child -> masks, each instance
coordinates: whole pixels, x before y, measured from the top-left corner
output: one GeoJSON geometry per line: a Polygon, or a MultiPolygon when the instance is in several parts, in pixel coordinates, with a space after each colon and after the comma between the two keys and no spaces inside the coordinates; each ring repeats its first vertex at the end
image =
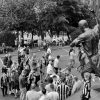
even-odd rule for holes
{"type": "Polygon", "coordinates": [[[7,94],[7,81],[8,83],[7,79],[7,75],[4,73],[3,72],[1,79],[1,87],[3,96],[6,96],[7,94]]]}
{"type": "Polygon", "coordinates": [[[89,100],[90,98],[91,86],[91,74],[87,72],[85,72],[84,75],[84,83],[83,87],[82,96],[81,100],[89,100]]]}

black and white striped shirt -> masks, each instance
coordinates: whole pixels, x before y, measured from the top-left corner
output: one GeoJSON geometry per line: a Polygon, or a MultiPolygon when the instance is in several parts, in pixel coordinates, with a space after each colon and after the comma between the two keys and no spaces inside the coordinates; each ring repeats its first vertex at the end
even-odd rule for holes
{"type": "Polygon", "coordinates": [[[84,81],[83,89],[82,93],[85,98],[90,98],[91,85],[91,82],[87,81],[85,83],[84,81]]]}
{"type": "Polygon", "coordinates": [[[57,91],[59,94],[59,100],[66,100],[67,96],[68,98],[69,92],[69,88],[66,84],[65,86],[65,83],[60,84],[62,85],[58,85],[57,90],[57,91]]]}

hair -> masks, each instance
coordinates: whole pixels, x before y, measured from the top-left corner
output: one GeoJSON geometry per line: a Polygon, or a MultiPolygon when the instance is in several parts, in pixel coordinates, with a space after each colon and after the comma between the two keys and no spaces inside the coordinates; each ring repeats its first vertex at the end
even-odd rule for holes
{"type": "Polygon", "coordinates": [[[43,87],[42,92],[45,96],[46,92],[46,89],[44,88],[43,87]]]}
{"type": "Polygon", "coordinates": [[[48,81],[49,83],[53,83],[53,79],[50,77],[49,76],[48,81]]]}
{"type": "Polygon", "coordinates": [[[37,63],[35,62],[33,62],[33,66],[37,66],[37,63]]]}
{"type": "Polygon", "coordinates": [[[55,75],[51,78],[57,78],[57,76],[55,75]]]}
{"type": "Polygon", "coordinates": [[[66,78],[64,76],[61,80],[61,82],[65,82],[66,78]]]}
{"type": "Polygon", "coordinates": [[[69,56],[70,54],[70,53],[75,49],[71,48],[69,52],[69,56]]]}
{"type": "Polygon", "coordinates": [[[58,54],[57,58],[59,59],[60,57],[58,54]]]}
{"type": "Polygon", "coordinates": [[[41,83],[40,86],[43,90],[45,88],[45,84],[43,83],[41,83]]]}
{"type": "Polygon", "coordinates": [[[31,89],[35,89],[36,85],[35,84],[31,84],[31,89]]]}
{"type": "Polygon", "coordinates": [[[74,79],[76,81],[78,81],[78,77],[75,76],[74,79]]]}
{"type": "Polygon", "coordinates": [[[53,91],[54,89],[54,84],[51,84],[50,87],[53,91]]]}

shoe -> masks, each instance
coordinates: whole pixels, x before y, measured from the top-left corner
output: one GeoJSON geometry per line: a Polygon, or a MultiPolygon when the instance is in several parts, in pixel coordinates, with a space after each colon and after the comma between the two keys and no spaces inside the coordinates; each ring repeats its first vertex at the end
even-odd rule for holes
{"type": "Polygon", "coordinates": [[[9,91],[9,95],[11,95],[11,91],[9,91]]]}
{"type": "Polygon", "coordinates": [[[17,95],[16,95],[13,97],[17,98],[17,95]]]}
{"type": "Polygon", "coordinates": [[[95,82],[95,79],[93,77],[92,81],[95,82]]]}

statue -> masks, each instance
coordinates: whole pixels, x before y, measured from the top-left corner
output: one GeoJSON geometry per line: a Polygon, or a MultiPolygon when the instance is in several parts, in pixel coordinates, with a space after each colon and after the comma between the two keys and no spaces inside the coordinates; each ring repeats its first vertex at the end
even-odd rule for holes
{"type": "Polygon", "coordinates": [[[86,55],[87,56],[86,59],[87,63],[86,61],[85,66],[82,72],[82,77],[85,72],[93,73],[98,76],[100,77],[100,63],[99,65],[100,61],[100,57],[98,51],[99,38],[99,34],[98,29],[99,25],[98,24],[93,28],[95,29],[90,29],[88,26],[88,24],[86,20],[82,20],[79,22],[79,26],[83,33],[81,34],[74,40],[73,41],[70,46],[72,47],[76,46],[76,47],[80,45],[81,43],[82,48],[86,55]]]}
{"type": "Polygon", "coordinates": [[[79,22],[79,26],[81,30],[84,33],[80,34],[75,40],[74,39],[70,46],[72,47],[77,46],[75,47],[80,46],[81,46],[83,50],[86,55],[84,68],[81,73],[85,86],[84,84],[82,95],[81,100],[89,100],[91,96],[90,97],[91,85],[91,73],[95,74],[96,76],[100,77],[100,56],[98,51],[99,37],[99,27],[98,23],[94,28],[95,29],[90,29],[86,20],[82,20],[79,22]],[[87,87],[89,88],[86,88],[87,87]]]}

